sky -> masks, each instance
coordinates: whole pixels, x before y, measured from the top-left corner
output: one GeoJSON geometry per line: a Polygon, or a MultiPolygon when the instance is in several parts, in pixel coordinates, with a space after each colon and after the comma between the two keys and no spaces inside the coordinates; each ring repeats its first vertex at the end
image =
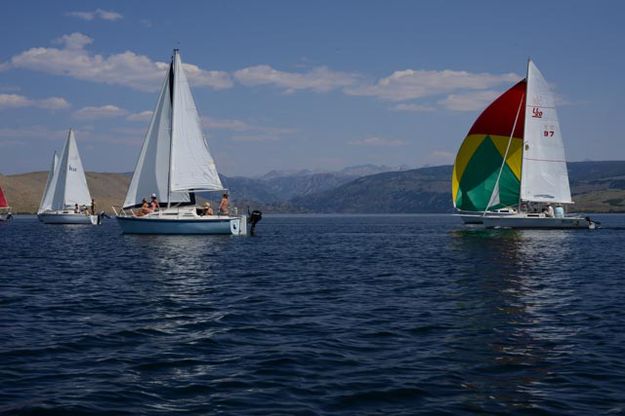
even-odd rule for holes
{"type": "Polygon", "coordinates": [[[528,57],[533,59],[556,93],[561,127],[568,160],[625,160],[623,96],[625,65],[625,1],[608,1],[363,1],[88,1],[5,1],[0,19],[0,174],[48,170],[54,149],[61,150],[69,128],[74,128],[84,167],[89,171],[132,172],[174,47],[179,48],[203,124],[204,134],[219,171],[230,176],[257,176],[272,170],[308,169],[326,171],[362,164],[414,167],[449,164],[476,117],[491,100],[524,77],[528,57]]]}

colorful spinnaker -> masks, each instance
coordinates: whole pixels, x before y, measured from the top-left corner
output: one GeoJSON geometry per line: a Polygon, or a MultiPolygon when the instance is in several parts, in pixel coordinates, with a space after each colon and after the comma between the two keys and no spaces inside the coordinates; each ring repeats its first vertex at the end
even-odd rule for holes
{"type": "Polygon", "coordinates": [[[495,209],[512,205],[516,206],[519,202],[520,191],[526,91],[527,84],[526,80],[522,80],[499,97],[484,110],[471,127],[458,152],[455,162],[452,177],[452,194],[454,205],[459,211],[483,211],[487,209],[495,209]]]}

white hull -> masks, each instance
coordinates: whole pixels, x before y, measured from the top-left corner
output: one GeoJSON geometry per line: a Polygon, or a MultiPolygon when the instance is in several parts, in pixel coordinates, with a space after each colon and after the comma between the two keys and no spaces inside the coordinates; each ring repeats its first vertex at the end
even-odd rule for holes
{"type": "Polygon", "coordinates": [[[481,215],[477,214],[473,215],[463,214],[460,215],[463,221],[467,225],[473,225],[482,226],[486,228],[535,229],[593,229],[596,227],[595,223],[586,218],[577,216],[565,217],[550,217],[543,214],[526,214],[528,213],[498,215],[489,213],[486,215],[481,215]]]}
{"type": "Polygon", "coordinates": [[[98,215],[87,215],[74,213],[62,212],[46,212],[38,214],[38,219],[42,222],[46,224],[76,224],[93,225],[97,225],[98,221],[98,215]]]}
{"type": "Polygon", "coordinates": [[[236,216],[238,217],[212,215],[210,216],[200,216],[195,213],[195,207],[191,208],[175,209],[165,210],[139,217],[128,215],[123,211],[116,217],[123,233],[130,234],[170,234],[187,235],[194,234],[217,235],[247,235],[247,216],[236,216]]]}

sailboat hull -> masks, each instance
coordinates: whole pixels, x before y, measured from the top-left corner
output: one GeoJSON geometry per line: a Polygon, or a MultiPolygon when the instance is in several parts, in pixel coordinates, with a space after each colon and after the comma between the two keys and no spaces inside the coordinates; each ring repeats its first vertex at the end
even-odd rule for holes
{"type": "Polygon", "coordinates": [[[524,229],[595,229],[595,223],[589,219],[577,216],[573,217],[563,217],[559,218],[555,217],[522,215],[524,214],[516,214],[518,215],[498,216],[486,216],[482,217],[482,225],[487,228],[501,228],[524,229]]]}
{"type": "Polygon", "coordinates": [[[10,214],[0,214],[0,222],[5,222],[9,221],[12,217],[12,215],[10,214]]]}
{"type": "Polygon", "coordinates": [[[42,222],[46,224],[58,224],[97,225],[98,221],[98,215],[88,215],[72,213],[55,213],[51,212],[49,213],[43,212],[45,213],[38,214],[38,219],[42,222]]]}
{"type": "Polygon", "coordinates": [[[197,234],[214,235],[247,235],[246,216],[232,217],[195,218],[185,219],[148,218],[127,216],[117,216],[118,223],[122,229],[123,233],[130,234],[166,234],[189,235],[197,234]]]}

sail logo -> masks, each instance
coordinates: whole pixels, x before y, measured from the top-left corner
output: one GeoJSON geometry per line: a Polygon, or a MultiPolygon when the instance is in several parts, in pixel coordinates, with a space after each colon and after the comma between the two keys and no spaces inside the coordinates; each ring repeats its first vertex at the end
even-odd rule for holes
{"type": "Polygon", "coordinates": [[[543,114],[543,112],[537,107],[533,107],[532,112],[532,118],[542,118],[543,114]]]}
{"type": "Polygon", "coordinates": [[[73,167],[70,165],[68,165],[68,167],[69,171],[73,172],[77,172],[77,168],[73,167]]]}

